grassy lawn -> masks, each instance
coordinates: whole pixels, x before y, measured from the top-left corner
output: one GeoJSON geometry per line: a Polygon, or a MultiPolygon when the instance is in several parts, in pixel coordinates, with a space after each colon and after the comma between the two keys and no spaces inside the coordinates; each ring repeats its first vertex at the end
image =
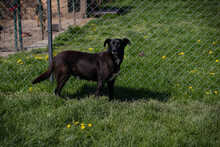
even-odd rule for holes
{"type": "Polygon", "coordinates": [[[64,98],[55,97],[54,92],[56,84],[45,81],[34,86],[30,83],[34,78],[48,68],[48,62],[47,49],[39,49],[28,52],[19,53],[0,59],[0,146],[109,146],[219,146],[220,142],[219,124],[220,103],[219,98],[220,86],[220,79],[219,18],[219,5],[217,1],[208,0],[204,2],[195,0],[189,1],[177,1],[167,0],[160,2],[156,1],[128,0],[121,0],[107,4],[108,7],[121,8],[122,15],[107,15],[92,20],[83,27],[70,27],[65,32],[54,39],[54,55],[64,50],[76,50],[94,53],[106,50],[103,46],[106,38],[128,38],[133,44],[125,48],[125,58],[119,75],[116,80],[114,102],[108,102],[107,86],[103,90],[103,95],[98,99],[92,99],[97,83],[80,80],[76,80],[72,76],[61,92],[64,98]]]}

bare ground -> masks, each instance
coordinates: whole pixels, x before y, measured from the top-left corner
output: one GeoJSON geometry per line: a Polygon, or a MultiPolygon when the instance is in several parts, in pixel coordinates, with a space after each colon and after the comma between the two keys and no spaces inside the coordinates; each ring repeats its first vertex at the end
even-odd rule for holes
{"type": "MultiPolygon", "coordinates": [[[[30,36],[24,37],[22,37],[23,41],[23,49],[26,51],[30,51],[31,49],[45,47],[47,46],[47,36],[48,38],[47,29],[44,31],[44,40],[42,40],[42,37],[40,27],[37,26],[37,23],[35,19],[25,19],[27,20],[22,20],[22,32],[30,34],[30,36]]],[[[10,21],[1,22],[4,28],[1,34],[0,47],[0,56],[4,57],[15,53],[18,52],[20,52],[15,49],[15,41],[14,24],[13,20],[8,20],[10,21]]],[[[62,18],[61,21],[61,31],[53,31],[53,38],[57,35],[63,32],[71,25],[73,26],[74,25],[74,21],[73,17],[69,17],[67,18],[62,18]]],[[[76,25],[81,26],[86,24],[89,20],[90,19],[76,19],[76,25]]],[[[58,26],[58,19],[53,19],[53,24],[57,24],[58,26]]],[[[18,38],[18,48],[20,50],[19,40],[18,38]]],[[[18,37],[19,39],[19,36],[17,36],[18,37]]]]}

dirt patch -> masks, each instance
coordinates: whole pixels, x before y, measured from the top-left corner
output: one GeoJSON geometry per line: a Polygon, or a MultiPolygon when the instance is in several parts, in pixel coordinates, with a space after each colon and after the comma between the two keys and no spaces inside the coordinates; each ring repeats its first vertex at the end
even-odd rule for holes
{"type": "MultiPolygon", "coordinates": [[[[22,20],[22,32],[27,35],[23,37],[22,36],[23,48],[26,52],[34,48],[39,48],[48,46],[47,45],[47,37],[48,39],[47,27],[44,33],[44,40],[42,40],[42,37],[40,27],[37,26],[37,23],[35,19],[24,19],[26,20],[22,20]]],[[[15,47],[15,40],[14,21],[11,20],[7,21],[1,22],[2,26],[4,27],[1,33],[0,48],[0,56],[6,56],[18,52],[15,47]]],[[[74,26],[74,17],[70,16],[65,18],[61,19],[61,31],[53,31],[53,38],[57,35],[64,32],[68,27],[69,25],[74,26]]],[[[82,26],[86,24],[89,20],[90,19],[76,19],[76,23],[75,25],[82,26]]],[[[53,24],[58,25],[58,20],[57,18],[52,20],[53,24]]],[[[20,50],[19,40],[19,36],[17,34],[18,42],[18,50],[20,50]]],[[[76,18],[79,18],[80,13],[76,13],[76,18]]]]}

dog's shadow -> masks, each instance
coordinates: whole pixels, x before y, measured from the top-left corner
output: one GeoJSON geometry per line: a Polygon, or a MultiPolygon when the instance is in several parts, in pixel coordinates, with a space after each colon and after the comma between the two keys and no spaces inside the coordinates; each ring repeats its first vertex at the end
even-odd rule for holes
{"type": "MultiPolygon", "coordinates": [[[[148,99],[153,99],[157,100],[161,102],[166,102],[169,98],[171,94],[168,92],[162,92],[152,91],[147,89],[141,88],[132,88],[117,86],[115,85],[114,89],[115,100],[124,101],[134,101],[143,99],[147,100],[148,99]]],[[[93,86],[88,84],[84,84],[83,86],[79,88],[79,90],[74,94],[67,94],[67,97],[70,99],[80,99],[86,96],[90,96],[93,95],[93,97],[96,90],[96,86],[93,86]]],[[[105,86],[102,91],[102,94],[100,95],[108,96],[108,93],[107,86],[105,86]]]]}

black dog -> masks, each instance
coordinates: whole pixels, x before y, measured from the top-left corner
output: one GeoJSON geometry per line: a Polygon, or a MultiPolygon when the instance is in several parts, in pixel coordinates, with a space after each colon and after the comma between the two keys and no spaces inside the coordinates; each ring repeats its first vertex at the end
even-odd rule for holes
{"type": "Polygon", "coordinates": [[[94,54],[89,53],[74,51],[65,51],[60,53],[54,57],[50,65],[48,70],[35,79],[32,83],[35,84],[48,78],[53,70],[57,81],[57,86],[55,90],[55,94],[60,96],[61,90],[65,84],[68,80],[71,74],[76,78],[94,81],[98,81],[95,97],[99,95],[105,83],[107,82],[108,86],[109,100],[113,100],[114,96],[114,85],[115,79],[119,72],[121,63],[122,63],[124,56],[124,49],[127,44],[131,45],[130,40],[126,39],[106,39],[104,43],[104,48],[108,43],[108,50],[103,52],[97,53],[92,53],[94,54]]]}

